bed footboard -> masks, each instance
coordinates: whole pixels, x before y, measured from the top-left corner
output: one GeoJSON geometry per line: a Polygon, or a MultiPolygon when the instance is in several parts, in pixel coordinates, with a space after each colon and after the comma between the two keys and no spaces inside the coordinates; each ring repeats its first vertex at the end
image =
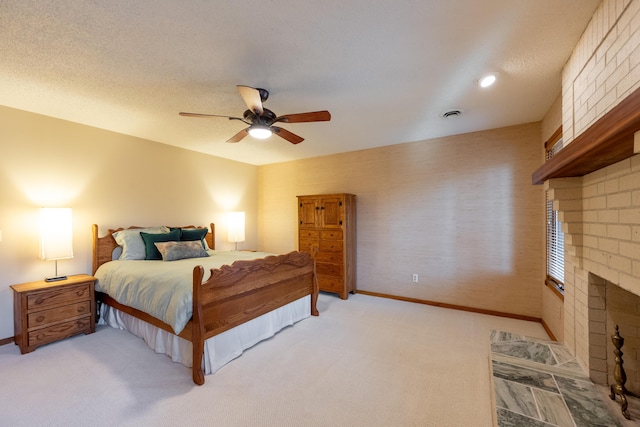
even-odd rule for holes
{"type": "Polygon", "coordinates": [[[204,282],[204,267],[196,266],[193,271],[193,315],[191,324],[192,330],[193,358],[193,381],[201,386],[204,382],[204,373],[201,368],[205,340],[209,338],[303,297],[311,294],[311,314],[317,316],[318,285],[315,276],[315,262],[309,255],[303,252],[290,252],[292,253],[253,260],[241,260],[217,269],[211,269],[211,276],[204,282]]]}

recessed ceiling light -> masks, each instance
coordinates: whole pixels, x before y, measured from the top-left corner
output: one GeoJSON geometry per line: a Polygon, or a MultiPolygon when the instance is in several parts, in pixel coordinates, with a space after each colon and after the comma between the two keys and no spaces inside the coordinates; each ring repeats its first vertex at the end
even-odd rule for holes
{"type": "Polygon", "coordinates": [[[492,73],[487,75],[480,78],[478,82],[480,86],[484,88],[488,87],[492,85],[496,82],[497,78],[497,74],[496,73],[492,73]]]}

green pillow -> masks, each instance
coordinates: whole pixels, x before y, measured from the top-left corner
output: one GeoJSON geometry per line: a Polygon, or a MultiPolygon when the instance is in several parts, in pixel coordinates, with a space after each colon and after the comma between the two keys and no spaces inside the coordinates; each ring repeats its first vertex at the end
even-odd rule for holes
{"type": "Polygon", "coordinates": [[[200,241],[202,245],[203,249],[207,250],[207,247],[204,239],[208,232],[208,228],[171,228],[171,230],[180,230],[181,232],[179,241],[200,241]]]}
{"type": "Polygon", "coordinates": [[[144,242],[145,246],[145,260],[160,260],[163,258],[155,245],[156,242],[180,241],[180,230],[176,229],[166,233],[155,234],[142,232],[140,234],[144,242]]]}

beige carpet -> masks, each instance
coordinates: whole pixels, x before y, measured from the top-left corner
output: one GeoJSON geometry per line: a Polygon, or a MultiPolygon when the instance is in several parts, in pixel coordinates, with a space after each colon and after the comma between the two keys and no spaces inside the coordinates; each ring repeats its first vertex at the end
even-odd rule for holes
{"type": "Polygon", "coordinates": [[[320,317],[307,319],[252,348],[213,375],[207,376],[205,385],[198,387],[191,382],[190,370],[148,349],[143,341],[125,332],[100,326],[95,334],[76,337],[40,348],[27,355],[20,355],[16,345],[0,346],[0,426],[167,426],[182,425],[205,426],[492,426],[493,420],[489,366],[489,335],[491,330],[504,330],[541,338],[547,337],[541,324],[470,313],[362,295],[350,295],[348,302],[331,295],[321,294],[319,301],[320,317]]]}

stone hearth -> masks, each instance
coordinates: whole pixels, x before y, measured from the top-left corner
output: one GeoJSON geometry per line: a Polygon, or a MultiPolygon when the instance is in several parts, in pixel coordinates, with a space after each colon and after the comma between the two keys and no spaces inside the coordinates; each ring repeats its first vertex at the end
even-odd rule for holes
{"type": "MultiPolygon", "coordinates": [[[[607,397],[606,388],[595,385],[584,372],[574,356],[560,343],[528,337],[507,332],[495,331],[491,334],[491,363],[495,402],[497,427],[547,426],[569,427],[593,426],[624,427],[637,424],[639,412],[632,411],[632,421],[625,420],[622,416],[618,405],[607,397]]],[[[637,400],[633,400],[634,407],[637,400]]]]}

